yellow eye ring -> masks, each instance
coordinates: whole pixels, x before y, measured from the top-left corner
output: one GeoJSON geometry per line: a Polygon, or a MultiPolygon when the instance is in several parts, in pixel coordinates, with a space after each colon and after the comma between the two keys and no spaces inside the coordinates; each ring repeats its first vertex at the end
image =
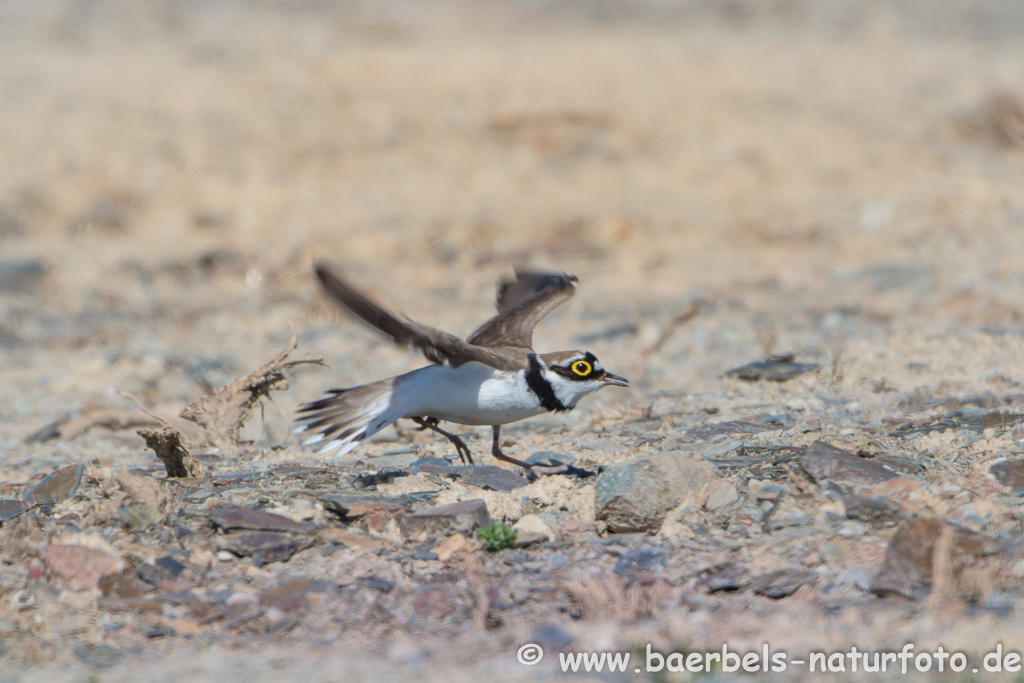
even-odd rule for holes
{"type": "Polygon", "coordinates": [[[589,375],[593,369],[587,361],[580,360],[573,363],[571,367],[572,371],[579,376],[583,377],[589,375]]]}

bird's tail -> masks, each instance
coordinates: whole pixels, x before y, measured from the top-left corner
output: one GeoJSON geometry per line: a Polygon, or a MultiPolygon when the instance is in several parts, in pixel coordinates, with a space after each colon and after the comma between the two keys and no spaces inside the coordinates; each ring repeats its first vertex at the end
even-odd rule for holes
{"type": "Polygon", "coordinates": [[[298,411],[297,425],[294,430],[296,434],[309,432],[314,434],[304,441],[303,445],[324,444],[318,453],[327,455],[338,449],[337,456],[342,456],[354,449],[364,440],[403,416],[392,404],[393,380],[388,379],[352,388],[329,390],[324,398],[302,405],[298,411]]]}

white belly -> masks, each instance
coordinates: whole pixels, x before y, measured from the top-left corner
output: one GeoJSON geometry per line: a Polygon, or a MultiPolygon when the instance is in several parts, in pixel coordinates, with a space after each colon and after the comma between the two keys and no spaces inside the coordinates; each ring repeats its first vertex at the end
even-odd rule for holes
{"type": "Polygon", "coordinates": [[[471,362],[454,369],[437,365],[428,366],[399,377],[394,400],[402,407],[405,417],[431,417],[464,425],[498,425],[513,422],[545,412],[536,396],[527,387],[523,373],[505,373],[476,362],[471,362]]]}

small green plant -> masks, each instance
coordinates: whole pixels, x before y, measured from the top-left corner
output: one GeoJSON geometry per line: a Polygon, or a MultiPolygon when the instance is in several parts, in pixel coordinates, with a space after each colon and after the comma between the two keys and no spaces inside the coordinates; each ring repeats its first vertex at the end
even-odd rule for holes
{"type": "Polygon", "coordinates": [[[516,547],[518,531],[511,529],[508,525],[501,523],[494,522],[486,526],[482,527],[477,530],[476,536],[480,538],[485,548],[491,552],[495,552],[516,547]]]}

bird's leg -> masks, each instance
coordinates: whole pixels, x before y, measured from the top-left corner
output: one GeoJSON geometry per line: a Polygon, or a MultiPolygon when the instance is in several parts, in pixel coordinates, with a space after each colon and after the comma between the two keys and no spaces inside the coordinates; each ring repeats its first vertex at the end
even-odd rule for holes
{"type": "Polygon", "coordinates": [[[568,465],[560,465],[555,467],[539,466],[525,462],[504,454],[500,449],[499,443],[500,425],[492,425],[493,435],[492,454],[495,458],[524,468],[540,474],[562,474],[569,471],[568,465]]]}
{"type": "Polygon", "coordinates": [[[446,437],[452,442],[456,449],[460,459],[467,464],[473,464],[473,460],[469,449],[460,437],[445,430],[441,429],[438,425],[439,419],[428,417],[425,418],[415,417],[411,419],[419,425],[421,429],[429,429],[438,433],[446,437]]]}

